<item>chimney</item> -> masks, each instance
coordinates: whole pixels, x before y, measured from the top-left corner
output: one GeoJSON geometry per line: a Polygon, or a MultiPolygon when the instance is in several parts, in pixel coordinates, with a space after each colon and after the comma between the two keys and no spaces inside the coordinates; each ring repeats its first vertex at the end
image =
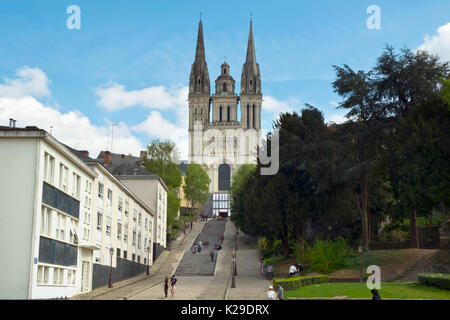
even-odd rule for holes
{"type": "Polygon", "coordinates": [[[14,128],[17,126],[15,125],[17,120],[16,120],[12,118],[10,118],[9,121],[10,121],[9,123],[9,127],[14,128]]]}
{"type": "Polygon", "coordinates": [[[105,165],[109,165],[111,160],[111,156],[110,151],[105,151],[104,162],[105,165]]]}
{"type": "Polygon", "coordinates": [[[89,151],[85,150],[81,150],[83,151],[80,151],[83,156],[85,157],[89,157],[89,151]]]}

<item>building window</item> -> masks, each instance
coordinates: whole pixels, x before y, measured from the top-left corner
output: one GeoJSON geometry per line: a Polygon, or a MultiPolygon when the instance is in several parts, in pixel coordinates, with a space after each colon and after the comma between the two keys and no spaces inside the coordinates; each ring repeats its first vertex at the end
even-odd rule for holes
{"type": "Polygon", "coordinates": [[[54,182],[55,162],[55,158],[46,152],[45,151],[44,158],[44,180],[51,184],[55,183],[54,182]]]}
{"type": "Polygon", "coordinates": [[[251,126],[250,125],[249,121],[250,119],[250,107],[251,106],[247,105],[247,127],[251,126]]]}
{"type": "Polygon", "coordinates": [[[138,249],[142,248],[141,247],[141,234],[139,231],[138,236],[138,249]]]}
{"type": "Polygon", "coordinates": [[[220,106],[219,109],[219,121],[222,122],[222,106],[220,106]]]}
{"type": "Polygon", "coordinates": [[[118,211],[121,212],[122,212],[123,206],[123,200],[120,196],[119,198],[118,203],[118,211]]]}
{"type": "Polygon", "coordinates": [[[123,224],[119,223],[116,225],[118,226],[117,229],[118,227],[117,232],[117,239],[121,240],[119,239],[121,239],[122,229],[122,225],[123,224]]]}
{"type": "Polygon", "coordinates": [[[137,255],[133,253],[132,256],[132,261],[135,261],[136,256],[137,255]]]}
{"type": "Polygon", "coordinates": [[[64,164],[60,164],[60,179],[59,188],[65,192],[67,192],[68,186],[68,178],[69,170],[64,164]]]}
{"type": "Polygon", "coordinates": [[[110,237],[111,233],[111,217],[107,216],[106,219],[106,235],[109,235],[110,237]]]}
{"type": "Polygon", "coordinates": [[[103,188],[104,188],[103,184],[99,182],[98,187],[98,196],[102,198],[103,198],[103,188]]]}
{"type": "Polygon", "coordinates": [[[231,173],[230,166],[227,164],[221,164],[218,169],[219,182],[218,185],[219,190],[229,190],[230,188],[230,171],[231,173]]]}
{"type": "Polygon", "coordinates": [[[228,106],[227,109],[227,121],[230,122],[230,106],[228,106]]]}
{"type": "Polygon", "coordinates": [[[140,255],[138,255],[137,258],[137,262],[140,263],[140,255]]]}
{"type": "Polygon", "coordinates": [[[120,258],[121,251],[120,248],[117,248],[117,257],[120,258]]]}
{"type": "Polygon", "coordinates": [[[133,210],[133,221],[136,222],[137,216],[137,211],[135,207],[133,210]]]}
{"type": "MultiPolygon", "coordinates": [[[[227,90],[226,83],[223,83],[223,91],[226,92],[227,90]]],[[[223,71],[226,73],[226,70],[223,71]]]]}
{"type": "Polygon", "coordinates": [[[134,247],[136,244],[136,233],[137,232],[133,231],[132,244],[134,247]]]}
{"type": "Polygon", "coordinates": [[[127,252],[125,249],[123,253],[123,258],[126,259],[127,259],[127,252]]]}
{"type": "Polygon", "coordinates": [[[141,225],[142,215],[141,211],[140,213],[139,211],[138,218],[138,224],[141,225]]]}
{"type": "Polygon", "coordinates": [[[125,203],[125,210],[124,212],[126,217],[128,217],[129,213],[129,205],[128,198],[126,198],[125,203]]]}
{"type": "Polygon", "coordinates": [[[100,230],[101,232],[102,228],[102,214],[101,212],[97,212],[97,230],[100,230]]]}
{"type": "Polygon", "coordinates": [[[78,199],[80,198],[80,193],[81,177],[75,173],[73,173],[73,181],[72,192],[72,196],[78,199]]]}
{"type": "Polygon", "coordinates": [[[252,120],[253,128],[255,128],[255,105],[253,105],[252,120]]]}
{"type": "Polygon", "coordinates": [[[112,204],[112,190],[108,189],[107,193],[108,205],[109,206],[113,205],[112,204]]]}

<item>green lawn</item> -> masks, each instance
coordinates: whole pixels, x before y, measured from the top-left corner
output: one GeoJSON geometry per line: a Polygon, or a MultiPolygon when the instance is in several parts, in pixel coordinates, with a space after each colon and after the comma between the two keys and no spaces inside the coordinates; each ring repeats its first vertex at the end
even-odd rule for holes
{"type": "MultiPolygon", "coordinates": [[[[285,290],[285,296],[288,298],[332,298],[338,296],[345,296],[348,298],[371,298],[372,296],[364,281],[363,283],[325,283],[321,284],[304,286],[296,290],[290,291],[285,290]]],[[[382,283],[379,291],[381,298],[406,299],[432,299],[436,300],[441,299],[450,299],[450,290],[443,290],[432,287],[419,285],[418,283],[406,282],[388,282],[386,283],[382,283]]]]}

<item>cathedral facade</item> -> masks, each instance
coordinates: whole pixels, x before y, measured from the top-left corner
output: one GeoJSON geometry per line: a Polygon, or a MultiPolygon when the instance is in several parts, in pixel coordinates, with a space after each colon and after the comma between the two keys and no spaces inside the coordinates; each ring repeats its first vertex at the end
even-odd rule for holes
{"type": "Polygon", "coordinates": [[[230,198],[229,193],[232,175],[241,164],[248,163],[256,163],[256,153],[261,131],[261,112],[262,104],[261,81],[259,66],[256,61],[254,40],[251,21],[250,26],[246,56],[242,69],[240,87],[240,93],[236,94],[235,81],[230,74],[230,67],[225,61],[220,67],[220,74],[215,81],[215,92],[211,94],[209,73],[206,61],[202,21],[200,20],[199,24],[195,58],[190,73],[188,98],[189,104],[189,163],[197,163],[202,165],[208,174],[211,181],[210,186],[210,200],[205,209],[205,214],[226,216],[230,215],[230,198]]]}

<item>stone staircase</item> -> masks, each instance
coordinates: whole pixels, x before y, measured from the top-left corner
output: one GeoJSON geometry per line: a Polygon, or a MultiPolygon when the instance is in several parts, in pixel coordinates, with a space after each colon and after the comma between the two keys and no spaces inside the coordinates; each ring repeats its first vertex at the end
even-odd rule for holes
{"type": "Polygon", "coordinates": [[[214,276],[215,267],[217,262],[217,255],[218,251],[214,250],[215,254],[214,262],[212,262],[209,254],[211,249],[213,249],[215,243],[220,243],[220,235],[225,233],[226,221],[209,220],[204,226],[201,232],[194,241],[202,240],[203,241],[209,241],[209,245],[203,247],[203,250],[199,253],[192,254],[192,246],[191,245],[190,250],[185,252],[175,272],[175,276],[214,276]]]}

